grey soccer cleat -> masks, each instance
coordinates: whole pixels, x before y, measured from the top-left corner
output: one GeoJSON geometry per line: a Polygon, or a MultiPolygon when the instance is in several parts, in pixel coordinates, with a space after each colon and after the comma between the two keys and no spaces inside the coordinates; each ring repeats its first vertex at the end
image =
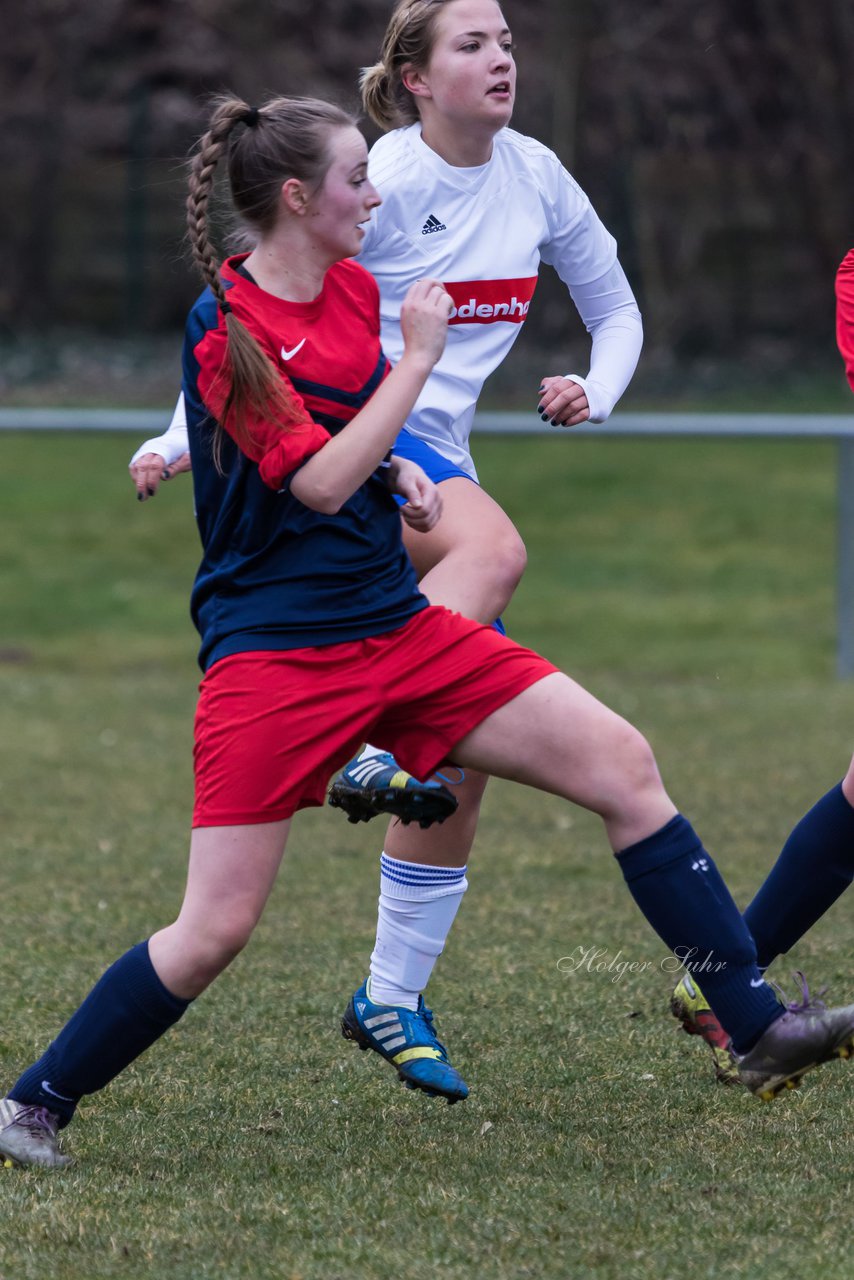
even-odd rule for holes
{"type": "Polygon", "coordinates": [[[854,1005],[829,1010],[820,999],[811,999],[804,975],[799,973],[803,998],[801,1002],[790,1004],[784,1013],[769,1026],[752,1049],[737,1059],[739,1076],[743,1084],[763,1101],[770,1101],[785,1089],[797,1088],[805,1072],[836,1058],[847,1059],[854,1049],[854,1005]]]}
{"type": "Polygon", "coordinates": [[[22,1104],[9,1098],[2,1098],[0,1102],[0,1155],[15,1164],[48,1167],[64,1167],[71,1163],[71,1158],[60,1153],[57,1146],[58,1121],[56,1116],[45,1108],[22,1104]]]}

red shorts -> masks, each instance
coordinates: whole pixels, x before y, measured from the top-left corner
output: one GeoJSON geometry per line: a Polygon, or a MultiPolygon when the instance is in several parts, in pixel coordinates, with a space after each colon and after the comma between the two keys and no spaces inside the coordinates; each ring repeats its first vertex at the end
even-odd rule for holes
{"type": "Polygon", "coordinates": [[[416,777],[427,779],[446,758],[453,747],[490,714],[557,668],[494,630],[440,607],[428,607],[395,631],[361,640],[306,649],[247,652],[223,658],[210,668],[201,682],[195,725],[195,799],[193,825],[197,827],[257,824],[284,820],[301,808],[323,804],[328,780],[367,741],[392,752],[401,765],[416,777]]]}

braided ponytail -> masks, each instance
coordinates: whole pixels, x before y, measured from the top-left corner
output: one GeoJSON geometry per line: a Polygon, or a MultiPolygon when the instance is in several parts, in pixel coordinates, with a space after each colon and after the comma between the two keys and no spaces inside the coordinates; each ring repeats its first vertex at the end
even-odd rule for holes
{"type": "Polygon", "coordinates": [[[194,260],[201,274],[222,307],[226,308],[226,297],[219,273],[219,266],[210,242],[207,223],[209,202],[213,191],[215,171],[218,162],[227,148],[232,130],[250,110],[248,105],[236,98],[222,98],[217,103],[208,129],[199,142],[197,152],[190,161],[189,178],[189,191],[186,202],[188,233],[194,260]]]}

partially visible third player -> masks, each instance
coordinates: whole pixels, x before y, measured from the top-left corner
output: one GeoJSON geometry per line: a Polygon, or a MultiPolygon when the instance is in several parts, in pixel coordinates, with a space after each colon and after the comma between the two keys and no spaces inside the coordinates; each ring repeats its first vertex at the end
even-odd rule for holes
{"type": "MultiPolygon", "coordinates": [[[[845,776],[803,816],[790,834],[775,865],[745,912],[744,919],[755,941],[759,968],[764,972],[777,957],[788,952],[848,888],[854,878],[854,758],[845,776]]],[[[703,1038],[712,1051],[717,1078],[724,1083],[738,1083],[740,1078],[728,1031],[719,1024],[697,983],[687,974],[677,985],[672,996],[672,1010],[687,1032],[703,1038]]],[[[836,316],[837,340],[851,388],[854,392],[854,248],[842,260],[836,276],[836,316]]]]}

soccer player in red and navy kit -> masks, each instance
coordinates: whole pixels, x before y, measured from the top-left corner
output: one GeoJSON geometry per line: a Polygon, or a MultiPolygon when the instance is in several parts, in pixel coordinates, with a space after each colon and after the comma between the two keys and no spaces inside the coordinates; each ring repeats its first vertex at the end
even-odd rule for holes
{"type": "MultiPolygon", "coordinates": [[[[634,373],[642,342],[641,318],[611,235],[574,179],[550,149],[510,128],[517,88],[510,30],[497,0],[400,0],[390,16],[379,62],[362,73],[364,110],[386,133],[371,149],[368,174],[384,199],[367,224],[359,258],[379,283],[383,348],[394,362],[404,350],[399,311],[408,288],[419,277],[440,278],[454,299],[446,347],[409,414],[394,451],[418,463],[442,491],[442,516],[427,532],[404,527],[404,539],[426,597],[481,622],[492,623],[510,600],[525,564],[525,549],[505,511],[479,486],[469,439],[476,406],[486,378],[504,360],[523,328],[543,261],[556,270],[592,340],[587,374],[549,372],[531,391],[531,407],[559,427],[606,419],[634,373]]],[[[486,779],[470,769],[450,792],[435,779],[416,780],[380,747],[367,747],[331,787],[330,798],[354,820],[389,811],[405,819],[390,825],[382,848],[377,938],[370,962],[370,981],[377,1003],[415,1013],[467,888],[467,867],[486,779]],[[453,811],[442,828],[420,829],[453,811]]],[[[137,450],[130,466],[141,498],[156,487],[165,461],[175,465],[188,445],[182,400],[171,431],[137,450]]]]}
{"type": "MultiPolygon", "coordinates": [[[[794,827],[769,875],[745,911],[745,921],[755,941],[759,968],[764,972],[777,957],[786,953],[825,913],[854,880],[854,758],[845,776],[794,827]]],[[[728,1030],[714,1017],[697,982],[688,973],[676,984],[671,1003],[672,1010],[688,1033],[701,1036],[712,1050],[716,1076],[723,1083],[738,1083],[739,1073],[728,1030]]],[[[836,274],[836,328],[838,345],[852,392],[854,388],[854,249],[850,249],[836,274]]]]}
{"type": "MultiPolygon", "coordinates": [[[[82,1097],[103,1087],[166,1031],[248,942],[275,880],[294,812],[322,802],[328,777],[366,735],[399,754],[406,767],[428,775],[444,758],[557,793],[599,814],[633,898],[670,950],[715,957],[720,966],[706,981],[711,1005],[735,1032],[745,1084],[766,1098],[854,1043],[854,1008],[786,1011],[757,970],[752,940],[713,862],[663,789],[651,750],[639,732],[543,659],[490,628],[426,602],[403,547],[394,489],[428,512],[436,495],[415,464],[401,467],[388,452],[443,347],[452,298],[437,280],[417,281],[403,303],[404,352],[391,371],[380,348],[377,285],[352,258],[378,195],[368,179],[366,142],[346,113],[312,100],[275,99],[259,109],[227,97],[216,106],[191,168],[187,218],[195,257],[208,286],[188,319],[183,360],[202,557],[192,600],[204,670],[195,725],[195,800],[187,888],[176,920],[130,950],[108,969],[42,1056],[23,1073],[0,1104],[0,1152],[18,1162],[54,1167],[68,1162],[56,1140],[82,1097]],[[219,266],[208,236],[207,210],[218,160],[227,155],[234,208],[258,236],[255,250],[219,266]]],[[[391,1060],[404,1082],[429,1092],[435,1064],[452,1071],[425,1009],[414,1041],[402,1010],[374,1014],[365,989],[357,993],[344,1020],[352,1037],[391,1060]]]]}

